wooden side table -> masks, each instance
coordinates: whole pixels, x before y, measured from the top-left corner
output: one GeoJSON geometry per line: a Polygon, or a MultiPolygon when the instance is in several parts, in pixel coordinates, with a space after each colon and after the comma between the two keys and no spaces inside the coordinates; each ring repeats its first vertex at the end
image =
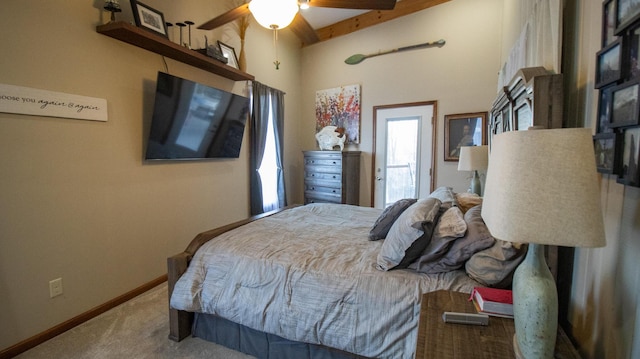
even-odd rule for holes
{"type": "MultiPolygon", "coordinates": [[[[437,291],[424,294],[422,298],[416,353],[416,359],[436,358],[451,359],[485,358],[489,359],[508,358],[515,358],[513,347],[514,324],[512,319],[495,317],[489,317],[489,326],[482,326],[446,323],[442,319],[442,314],[446,311],[453,312],[476,313],[474,306],[468,299],[470,294],[448,291],[437,291]]],[[[559,327],[557,339],[555,359],[581,358],[563,330],[559,327]]]]}

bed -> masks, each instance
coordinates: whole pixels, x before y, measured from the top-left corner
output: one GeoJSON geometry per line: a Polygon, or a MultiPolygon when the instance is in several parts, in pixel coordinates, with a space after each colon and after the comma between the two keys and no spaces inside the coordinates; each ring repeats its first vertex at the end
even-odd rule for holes
{"type": "Polygon", "coordinates": [[[383,210],[360,206],[318,203],[292,207],[245,220],[198,235],[184,252],[168,259],[169,280],[171,339],[179,340],[191,334],[261,358],[414,358],[421,298],[423,293],[442,289],[469,292],[476,286],[509,286],[511,275],[527,249],[493,239],[480,216],[481,198],[471,194],[455,194],[450,187],[441,187],[423,199],[402,199],[383,210]]]}

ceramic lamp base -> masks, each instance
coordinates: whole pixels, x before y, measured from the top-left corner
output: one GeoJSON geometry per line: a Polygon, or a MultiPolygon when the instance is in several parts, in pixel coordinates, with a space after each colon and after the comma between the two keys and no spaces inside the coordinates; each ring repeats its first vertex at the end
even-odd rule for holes
{"type": "Polygon", "coordinates": [[[528,251],[525,259],[516,270],[513,281],[513,294],[515,334],[514,352],[518,358],[537,359],[553,359],[556,340],[557,330],[558,305],[556,285],[544,258],[544,245],[529,243],[528,251]]]}

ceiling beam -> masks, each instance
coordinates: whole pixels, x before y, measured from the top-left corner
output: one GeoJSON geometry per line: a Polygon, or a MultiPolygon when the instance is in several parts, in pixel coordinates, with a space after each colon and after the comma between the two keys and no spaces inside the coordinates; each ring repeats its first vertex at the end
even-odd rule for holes
{"type": "Polygon", "coordinates": [[[344,35],[372,26],[391,20],[447,2],[451,0],[403,0],[397,2],[394,10],[374,10],[336,23],[316,30],[318,35],[319,41],[325,41],[340,36],[344,35]]]}

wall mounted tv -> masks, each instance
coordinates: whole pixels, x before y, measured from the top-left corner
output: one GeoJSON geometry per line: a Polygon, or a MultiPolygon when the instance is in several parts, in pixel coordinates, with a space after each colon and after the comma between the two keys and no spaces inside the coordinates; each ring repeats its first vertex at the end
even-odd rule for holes
{"type": "Polygon", "coordinates": [[[248,98],[161,72],[159,72],[157,78],[156,93],[145,158],[147,160],[192,160],[216,158],[238,158],[240,151],[249,109],[249,102],[248,98]]]}

